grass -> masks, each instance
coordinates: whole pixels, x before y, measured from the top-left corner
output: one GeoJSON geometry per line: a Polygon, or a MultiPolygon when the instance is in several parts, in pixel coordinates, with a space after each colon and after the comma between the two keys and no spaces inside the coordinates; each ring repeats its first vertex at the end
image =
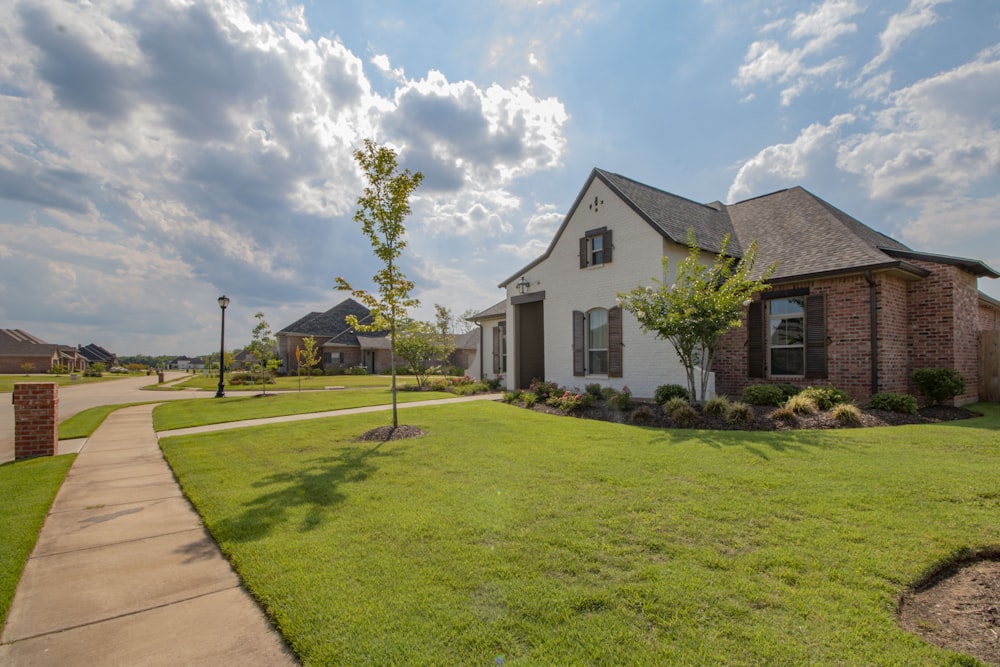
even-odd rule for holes
{"type": "Polygon", "coordinates": [[[0,465],[0,560],[0,629],[4,625],[15,590],[26,562],[36,542],[45,517],[70,466],[75,458],[74,454],[54,457],[44,457],[0,465]]]}
{"type": "Polygon", "coordinates": [[[84,410],[60,423],[58,427],[58,436],[59,440],[89,437],[103,422],[109,414],[119,409],[143,403],[127,403],[104,406],[100,406],[84,410]]]}
{"type": "MultiPolygon", "coordinates": [[[[265,397],[253,394],[229,396],[221,399],[195,399],[174,401],[157,407],[154,411],[154,428],[159,431],[203,425],[277,416],[309,413],[386,404],[391,403],[391,393],[384,389],[357,389],[352,391],[304,392],[279,393],[265,397]]],[[[456,397],[450,392],[397,392],[397,403],[456,397]]]]}
{"type": "Polygon", "coordinates": [[[216,540],[306,665],[387,664],[872,665],[969,665],[975,661],[930,645],[898,628],[895,616],[896,597],[938,563],[971,549],[996,548],[1000,503],[1000,406],[978,405],[987,417],[941,425],[783,433],[668,431],[543,415],[494,402],[408,409],[404,421],[429,431],[423,438],[378,444],[354,442],[356,435],[385,422],[385,415],[358,415],[163,440],[165,454],[216,540]]]}
{"type": "MultiPolygon", "coordinates": [[[[391,387],[391,375],[347,375],[327,376],[301,377],[301,389],[306,390],[324,389],[329,386],[336,386],[348,388],[372,388],[376,387],[387,388],[391,387]]],[[[193,388],[216,390],[218,386],[218,373],[214,376],[193,375],[188,379],[172,386],[180,389],[193,388]]],[[[274,384],[267,384],[267,391],[291,391],[298,390],[300,386],[299,378],[295,376],[278,376],[274,384]]],[[[225,392],[261,392],[261,383],[252,384],[230,385],[228,381],[230,375],[226,374],[225,392]]],[[[407,384],[416,384],[416,379],[412,376],[398,375],[397,380],[397,388],[407,384]]]]}

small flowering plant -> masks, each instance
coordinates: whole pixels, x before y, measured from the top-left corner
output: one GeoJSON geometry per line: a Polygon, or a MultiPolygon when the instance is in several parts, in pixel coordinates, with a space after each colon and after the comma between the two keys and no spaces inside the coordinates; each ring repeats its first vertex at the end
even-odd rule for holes
{"type": "Polygon", "coordinates": [[[553,394],[547,399],[546,404],[564,410],[568,412],[590,406],[594,398],[589,393],[575,393],[567,389],[561,394],[553,394]]]}

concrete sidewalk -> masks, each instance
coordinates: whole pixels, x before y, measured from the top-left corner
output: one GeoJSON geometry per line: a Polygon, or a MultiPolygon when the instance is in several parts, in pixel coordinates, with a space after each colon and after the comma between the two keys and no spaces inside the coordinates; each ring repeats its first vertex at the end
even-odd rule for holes
{"type": "Polygon", "coordinates": [[[160,452],[151,421],[152,404],[119,409],[88,439],[59,491],[22,576],[0,640],[0,665],[297,665],[297,661],[248,594],[189,504],[160,452]]]}

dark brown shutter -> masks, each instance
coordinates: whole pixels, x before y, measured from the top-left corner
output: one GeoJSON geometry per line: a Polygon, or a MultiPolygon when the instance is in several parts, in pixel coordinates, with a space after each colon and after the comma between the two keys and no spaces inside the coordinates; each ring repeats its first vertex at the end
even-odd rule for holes
{"type": "Polygon", "coordinates": [[[821,294],[806,297],[806,370],[805,377],[811,379],[827,377],[827,360],[825,318],[825,297],[821,294]]]}
{"type": "Polygon", "coordinates": [[[615,306],[608,311],[609,321],[609,361],[608,376],[618,378],[623,376],[623,351],[622,328],[622,311],[621,307],[615,306]]]}
{"type": "Polygon", "coordinates": [[[579,311],[573,311],[573,372],[574,376],[585,376],[585,317],[583,313],[579,311]]]}
{"type": "Polygon", "coordinates": [[[500,346],[501,342],[500,329],[499,325],[492,328],[492,334],[493,368],[492,373],[497,374],[501,372],[500,363],[501,365],[501,351],[500,346]]]}
{"type": "Polygon", "coordinates": [[[604,263],[611,263],[612,259],[612,230],[606,230],[603,235],[603,241],[604,263]]]}
{"type": "Polygon", "coordinates": [[[752,378],[765,378],[765,372],[763,310],[762,302],[753,300],[748,309],[748,319],[747,323],[748,337],[748,375],[752,378]]]}
{"type": "Polygon", "coordinates": [[[579,267],[582,269],[588,267],[588,240],[586,236],[579,239],[579,267]]]}

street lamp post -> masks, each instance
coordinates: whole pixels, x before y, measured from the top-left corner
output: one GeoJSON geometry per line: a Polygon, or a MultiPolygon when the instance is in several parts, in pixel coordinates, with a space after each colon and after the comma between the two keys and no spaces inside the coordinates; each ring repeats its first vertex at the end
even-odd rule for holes
{"type": "Polygon", "coordinates": [[[219,380],[218,389],[215,398],[221,398],[225,397],[224,386],[224,349],[225,327],[225,311],[230,302],[229,298],[224,295],[218,298],[218,303],[221,310],[221,325],[220,348],[220,359],[219,380]]]}

